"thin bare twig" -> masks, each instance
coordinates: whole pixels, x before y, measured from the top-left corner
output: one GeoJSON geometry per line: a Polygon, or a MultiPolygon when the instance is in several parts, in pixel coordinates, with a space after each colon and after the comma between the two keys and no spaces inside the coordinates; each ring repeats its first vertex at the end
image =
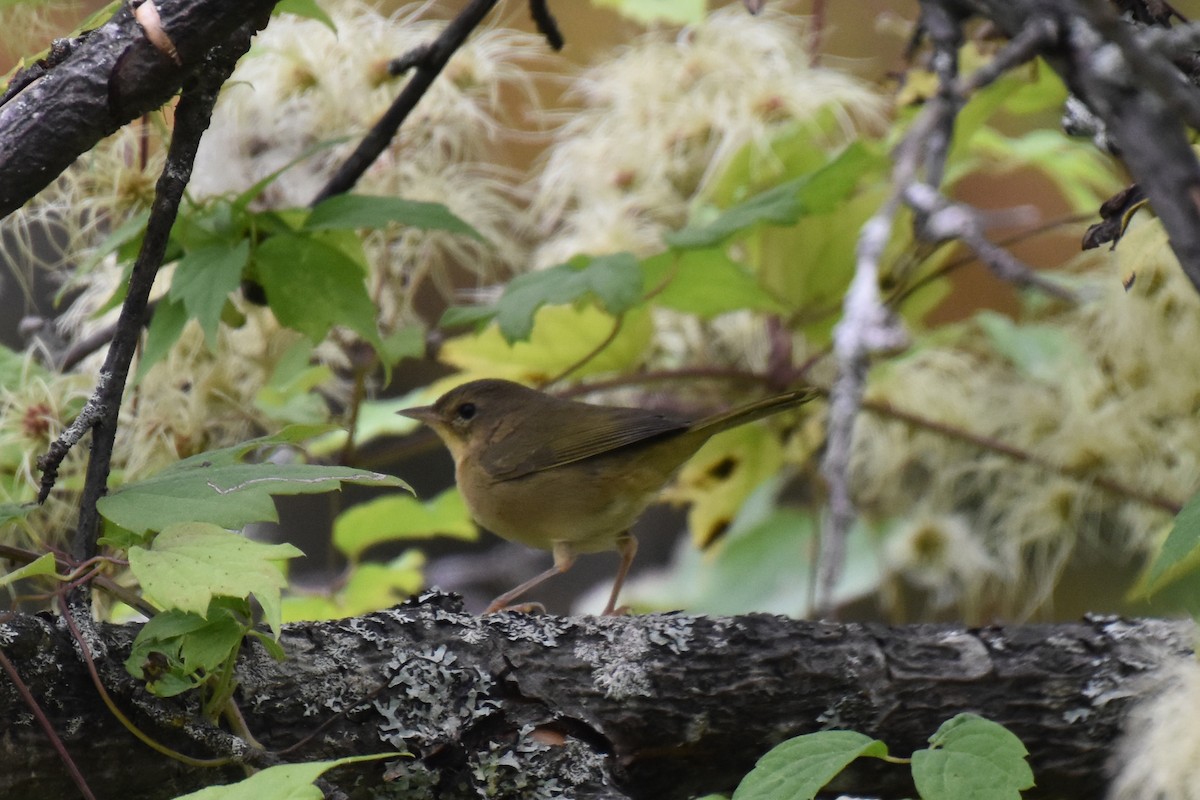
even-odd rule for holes
{"type": "Polygon", "coordinates": [[[142,246],[130,276],[128,290],[117,324],[117,328],[97,380],[97,386],[78,418],[37,462],[44,473],[38,499],[43,502],[53,486],[59,464],[88,428],[92,431],[91,451],[72,551],[73,558],[82,562],[95,555],[100,523],[97,503],[106,491],[121,400],[132,360],[146,317],[150,290],[162,262],[183,194],[190,177],[200,138],[208,125],[219,90],[250,43],[248,38],[237,36],[213,51],[198,74],[196,82],[183,93],[176,109],[174,130],[163,171],[156,186],[156,193],[142,246]]]}
{"type": "Polygon", "coordinates": [[[405,67],[413,67],[413,75],[394,102],[346,160],[313,199],[311,204],[315,205],[326,198],[349,191],[390,143],[399,129],[456,51],[496,4],[499,0],[472,0],[432,43],[421,48],[417,57],[402,57],[405,67]]]}
{"type": "Polygon", "coordinates": [[[95,800],[95,796],[56,731],[14,666],[1,649],[0,651],[0,665],[51,743],[74,783],[86,800],[95,800]]]}
{"type": "Polygon", "coordinates": [[[529,0],[529,4],[532,18],[538,30],[546,39],[551,48],[557,51],[562,51],[565,41],[556,20],[548,6],[548,0],[529,0]]]}

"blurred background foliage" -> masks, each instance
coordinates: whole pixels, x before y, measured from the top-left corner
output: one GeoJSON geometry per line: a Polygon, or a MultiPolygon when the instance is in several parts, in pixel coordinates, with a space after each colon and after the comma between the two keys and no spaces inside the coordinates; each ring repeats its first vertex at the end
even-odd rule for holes
{"type": "MultiPolygon", "coordinates": [[[[307,441],[305,459],[391,470],[417,487],[420,498],[361,489],[281,506],[282,523],[248,532],[301,546],[282,618],[329,618],[389,606],[435,579],[447,589],[471,591],[478,575],[504,588],[512,548],[452,556],[477,533],[449,480],[448,457],[394,409],[429,400],[461,381],[495,375],[601,401],[700,414],[800,382],[828,388],[834,376],[830,348],[862,225],[889,193],[890,152],[935,84],[920,64],[902,60],[915,8],[886,2],[834,4],[815,22],[807,2],[773,3],[754,17],[739,4],[655,3],[655,20],[636,2],[561,3],[555,9],[568,44],[558,56],[532,31],[521,4],[506,5],[454,58],[392,144],[349,197],[307,207],[328,176],[404,85],[386,63],[431,38],[462,3],[391,4],[322,0],[318,14],[277,13],[222,93],[156,292],[157,306],[122,413],[112,484],[144,481],[178,460],[300,423],[334,423],[340,428],[307,441]]],[[[1126,184],[1117,162],[1057,126],[1066,91],[1049,68],[1034,62],[977,93],[959,114],[944,189],[994,215],[991,237],[1078,294],[1075,305],[1021,292],[993,278],[960,248],[917,243],[903,214],[890,240],[883,289],[910,328],[911,346],[876,363],[856,435],[853,478],[861,516],[838,598],[847,616],[982,621],[1072,618],[1084,611],[1166,612],[1180,604],[1165,597],[1155,607],[1126,596],[1199,479],[1200,301],[1177,266],[1156,220],[1139,218],[1117,248],[1078,254],[1078,241],[1099,204],[1126,184]]],[[[112,324],[171,131],[169,107],[107,138],[24,209],[2,221],[6,348],[0,351],[0,501],[9,509],[0,540],[27,548],[61,547],[69,535],[85,460],[81,449],[70,455],[51,501],[30,513],[12,511],[36,494],[35,459],[82,407],[103,353],[86,353],[61,370],[63,353],[112,324]],[[16,335],[17,309],[36,319],[16,335]]],[[[817,468],[823,444],[823,403],[716,438],[687,465],[664,497],[687,515],[650,514],[637,529],[648,554],[624,599],[638,609],[807,614],[824,491],[817,468]]],[[[4,6],[10,58],[28,54],[87,14],[84,5],[19,3],[4,6]]],[[[961,52],[964,73],[988,62],[997,45],[982,30],[961,52]]],[[[542,567],[516,562],[521,578],[542,567]]]]}

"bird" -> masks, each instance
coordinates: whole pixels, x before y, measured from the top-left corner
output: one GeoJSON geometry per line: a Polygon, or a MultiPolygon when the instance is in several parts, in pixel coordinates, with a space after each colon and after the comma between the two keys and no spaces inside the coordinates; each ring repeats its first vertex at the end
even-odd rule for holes
{"type": "Polygon", "coordinates": [[[446,446],[454,460],[456,483],[475,522],[504,539],[553,552],[553,566],[494,599],[484,613],[506,609],[539,584],[570,569],[580,554],[617,550],[621,562],[603,614],[616,614],[618,596],[638,548],[630,528],[684,462],[715,434],[807,402],[817,394],[811,389],[789,391],[695,420],[637,408],[597,405],[562,398],[503,379],[478,379],[444,392],[432,405],[407,408],[396,413],[428,424],[446,446]]]}

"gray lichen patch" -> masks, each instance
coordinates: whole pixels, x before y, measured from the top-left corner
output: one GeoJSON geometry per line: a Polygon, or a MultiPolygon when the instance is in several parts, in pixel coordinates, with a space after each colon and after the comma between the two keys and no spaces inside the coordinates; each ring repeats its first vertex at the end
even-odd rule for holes
{"type": "Polygon", "coordinates": [[[518,730],[516,743],[489,742],[487,747],[472,753],[471,776],[477,784],[473,787],[479,797],[494,800],[501,798],[520,798],[524,800],[549,800],[576,796],[578,787],[610,784],[607,759],[578,740],[568,738],[562,745],[552,746],[538,741],[531,735],[535,726],[527,725],[518,730]]]}
{"type": "Polygon", "coordinates": [[[415,743],[421,745],[454,738],[476,721],[493,713],[497,704],[487,696],[493,685],[492,677],[476,666],[459,664],[458,658],[443,645],[426,651],[412,652],[397,648],[383,671],[390,692],[373,700],[373,707],[383,718],[379,728],[379,738],[398,749],[405,749],[415,743]]]}

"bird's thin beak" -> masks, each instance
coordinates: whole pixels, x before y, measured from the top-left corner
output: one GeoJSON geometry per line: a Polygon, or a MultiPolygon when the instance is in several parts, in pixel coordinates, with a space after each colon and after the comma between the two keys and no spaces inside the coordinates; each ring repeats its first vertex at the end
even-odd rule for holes
{"type": "Polygon", "coordinates": [[[395,413],[429,424],[437,418],[437,414],[432,406],[420,406],[400,410],[395,413]]]}

